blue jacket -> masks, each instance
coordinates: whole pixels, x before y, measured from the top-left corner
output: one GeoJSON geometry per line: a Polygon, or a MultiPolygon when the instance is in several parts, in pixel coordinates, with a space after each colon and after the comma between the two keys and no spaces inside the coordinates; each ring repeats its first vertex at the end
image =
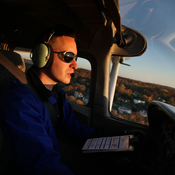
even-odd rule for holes
{"type": "MultiPolygon", "coordinates": [[[[24,85],[20,81],[16,80],[8,90],[2,95],[0,99],[1,123],[11,150],[12,158],[20,169],[26,173],[23,174],[35,174],[40,175],[49,174],[56,175],[69,174],[69,175],[73,174],[66,165],[62,164],[60,159],[59,146],[55,132],[48,112],[41,100],[24,85]]],[[[64,91],[62,89],[61,93],[63,94],[63,117],[61,121],[58,126],[62,128],[70,135],[80,140],[84,140],[88,138],[94,131],[94,129],[88,127],[84,124],[79,121],[75,115],[70,105],[66,99],[64,91]]],[[[52,95],[47,99],[55,106],[57,99],[52,95]]]]}

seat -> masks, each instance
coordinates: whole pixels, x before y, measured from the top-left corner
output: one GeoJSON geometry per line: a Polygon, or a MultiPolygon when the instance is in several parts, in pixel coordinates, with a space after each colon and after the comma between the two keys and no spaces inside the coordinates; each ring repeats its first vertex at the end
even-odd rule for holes
{"type": "MultiPolygon", "coordinates": [[[[1,124],[0,127],[0,174],[3,174],[8,165],[10,161],[10,154],[7,143],[6,142],[5,138],[2,131],[1,124]]],[[[8,71],[1,63],[0,66],[0,96],[5,91],[16,78],[13,74],[8,71]]],[[[24,60],[20,54],[11,51],[1,50],[0,49],[0,53],[1,53],[17,66],[20,69],[24,72],[25,72],[25,64],[24,60]]]]}

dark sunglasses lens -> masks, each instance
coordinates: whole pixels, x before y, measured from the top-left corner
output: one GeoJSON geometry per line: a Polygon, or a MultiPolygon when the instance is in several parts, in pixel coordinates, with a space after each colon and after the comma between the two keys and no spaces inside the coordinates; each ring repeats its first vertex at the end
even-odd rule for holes
{"type": "Polygon", "coordinates": [[[75,59],[74,53],[70,52],[66,52],[64,55],[64,61],[68,63],[71,63],[69,62],[73,61],[74,57],[75,59]]]}

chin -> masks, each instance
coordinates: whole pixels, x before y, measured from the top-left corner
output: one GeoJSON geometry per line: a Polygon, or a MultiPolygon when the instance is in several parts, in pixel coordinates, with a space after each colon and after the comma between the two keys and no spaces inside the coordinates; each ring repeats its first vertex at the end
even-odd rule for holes
{"type": "Polygon", "coordinates": [[[62,83],[66,84],[69,84],[70,83],[70,79],[69,81],[65,81],[62,83]]]}

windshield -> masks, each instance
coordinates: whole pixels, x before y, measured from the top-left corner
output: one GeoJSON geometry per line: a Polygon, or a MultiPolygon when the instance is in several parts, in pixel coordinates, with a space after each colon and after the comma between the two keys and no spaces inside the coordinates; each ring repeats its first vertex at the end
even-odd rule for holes
{"type": "Polygon", "coordinates": [[[120,65],[118,83],[116,88],[116,92],[119,92],[114,100],[115,105],[117,113],[120,118],[128,119],[129,117],[124,117],[123,113],[127,111],[127,115],[136,115],[133,121],[144,124],[148,124],[146,117],[147,117],[146,111],[148,103],[153,100],[158,100],[175,106],[175,82],[174,78],[175,74],[175,24],[174,20],[175,12],[174,10],[175,6],[175,1],[167,0],[168,1],[160,0],[119,0],[121,19],[121,24],[127,26],[136,30],[143,34],[147,40],[147,49],[143,55],[141,56],[131,58],[130,60],[128,57],[124,63],[131,65],[131,66],[120,65]],[[138,121],[138,112],[142,119],[138,121]],[[127,105],[123,105],[124,103],[128,103],[127,105]],[[144,118],[144,122],[140,121],[144,118]]]}
{"type": "Polygon", "coordinates": [[[147,41],[147,49],[145,53],[141,57],[137,57],[133,58],[126,63],[131,64],[131,67],[122,66],[120,73],[120,75],[125,76],[146,82],[158,84],[175,88],[175,83],[174,79],[175,71],[175,24],[174,19],[175,13],[174,9],[175,5],[175,1],[167,0],[168,1],[160,0],[147,0],[149,1],[141,0],[120,0],[120,9],[122,24],[132,28],[142,33],[146,37],[147,41]]]}

